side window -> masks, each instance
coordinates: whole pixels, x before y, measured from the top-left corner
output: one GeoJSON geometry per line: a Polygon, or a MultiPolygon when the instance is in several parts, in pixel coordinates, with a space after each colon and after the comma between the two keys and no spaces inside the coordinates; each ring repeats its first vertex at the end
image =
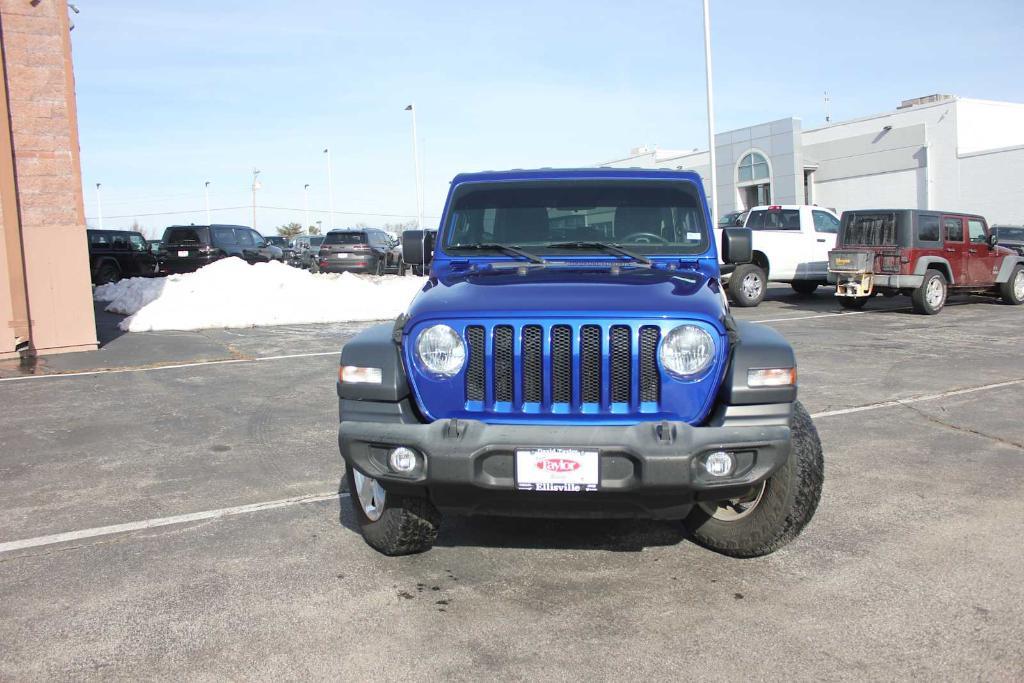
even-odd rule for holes
{"type": "Polygon", "coordinates": [[[945,232],[945,239],[949,242],[963,242],[963,227],[961,219],[957,218],[946,218],[942,220],[945,232]]]}
{"type": "Polygon", "coordinates": [[[986,243],[986,235],[984,223],[982,221],[975,219],[968,219],[968,232],[970,243],[986,243]]]}
{"type": "Polygon", "coordinates": [[[141,235],[133,233],[129,235],[129,239],[132,250],[143,252],[147,250],[147,243],[141,235]]]}
{"type": "Polygon", "coordinates": [[[238,244],[245,248],[252,248],[254,245],[250,231],[246,229],[235,229],[235,236],[238,244]]]}
{"type": "Polygon", "coordinates": [[[837,234],[840,223],[839,220],[828,212],[817,210],[812,211],[815,232],[837,234]]]}
{"type": "Polygon", "coordinates": [[[103,233],[91,233],[89,237],[91,245],[104,248],[109,247],[109,241],[107,235],[103,233]]]}
{"type": "Polygon", "coordinates": [[[213,228],[213,239],[218,244],[235,244],[236,240],[234,230],[231,228],[217,227],[219,228],[213,228]]]}
{"type": "Polygon", "coordinates": [[[125,235],[121,234],[114,234],[111,241],[113,248],[117,250],[126,250],[129,248],[128,241],[125,235]]]}
{"type": "Polygon", "coordinates": [[[250,240],[252,241],[253,246],[262,248],[267,246],[266,240],[257,232],[253,230],[248,230],[250,240]]]}
{"type": "Polygon", "coordinates": [[[759,230],[764,228],[765,211],[761,210],[762,211],[752,211],[749,215],[745,227],[755,230],[759,230]]]}
{"type": "Polygon", "coordinates": [[[924,242],[938,242],[940,238],[940,220],[938,216],[920,215],[918,221],[918,240],[924,242]]]}

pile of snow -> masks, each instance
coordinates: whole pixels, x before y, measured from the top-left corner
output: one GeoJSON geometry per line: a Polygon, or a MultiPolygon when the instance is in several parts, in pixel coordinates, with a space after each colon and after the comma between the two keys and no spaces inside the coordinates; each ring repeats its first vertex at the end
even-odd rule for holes
{"type": "Polygon", "coordinates": [[[411,299],[424,285],[426,278],[389,276],[379,277],[350,274],[315,274],[276,262],[251,265],[238,258],[227,258],[213,263],[193,273],[154,278],[133,278],[97,287],[94,292],[94,300],[110,302],[105,310],[128,315],[119,325],[123,331],[185,330],[393,319],[406,310],[411,299]]]}

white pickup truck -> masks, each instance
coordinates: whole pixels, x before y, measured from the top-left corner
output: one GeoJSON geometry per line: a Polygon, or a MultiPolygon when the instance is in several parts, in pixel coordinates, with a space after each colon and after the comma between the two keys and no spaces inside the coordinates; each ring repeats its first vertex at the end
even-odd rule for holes
{"type": "MultiPolygon", "coordinates": [[[[744,226],[752,230],[753,263],[739,265],[728,277],[728,292],[734,304],[741,307],[756,307],[764,298],[768,281],[790,283],[793,289],[800,294],[812,294],[819,285],[827,284],[828,252],[834,248],[840,221],[835,213],[822,207],[803,205],[754,206],[748,213],[744,226]]],[[[716,230],[716,238],[720,243],[722,230],[716,230]]]]}

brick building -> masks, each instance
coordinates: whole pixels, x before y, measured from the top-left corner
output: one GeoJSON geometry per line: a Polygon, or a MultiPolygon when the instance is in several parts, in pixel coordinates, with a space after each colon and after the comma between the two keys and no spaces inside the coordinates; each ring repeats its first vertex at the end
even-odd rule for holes
{"type": "Polygon", "coordinates": [[[67,7],[65,0],[0,0],[0,68],[0,211],[3,217],[0,238],[0,358],[17,356],[18,352],[43,354],[95,349],[97,344],[92,302],[83,203],[75,97],[67,7]]]}

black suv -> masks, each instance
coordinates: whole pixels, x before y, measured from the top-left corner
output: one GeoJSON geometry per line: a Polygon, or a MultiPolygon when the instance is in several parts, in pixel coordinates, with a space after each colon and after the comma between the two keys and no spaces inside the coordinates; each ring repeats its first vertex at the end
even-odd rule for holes
{"type": "Polygon", "coordinates": [[[405,275],[405,264],[396,240],[383,230],[371,228],[363,229],[339,229],[328,231],[320,248],[317,260],[320,272],[345,272],[350,271],[382,275],[389,272],[405,275]]]}
{"type": "Polygon", "coordinates": [[[998,244],[1015,251],[1020,255],[1024,255],[1024,226],[1002,225],[991,226],[992,233],[998,238],[998,244]]]}
{"type": "Polygon", "coordinates": [[[268,244],[264,237],[254,230],[246,226],[223,225],[193,226],[173,226],[166,228],[162,241],[160,272],[165,274],[192,272],[219,259],[233,256],[241,258],[249,263],[266,262],[278,257],[280,250],[268,244]]]}
{"type": "Polygon", "coordinates": [[[87,231],[89,247],[91,278],[93,283],[98,285],[117,281],[123,277],[142,276],[153,276],[157,269],[157,260],[142,234],[134,231],[106,230],[95,230],[91,229],[87,231]]]}

